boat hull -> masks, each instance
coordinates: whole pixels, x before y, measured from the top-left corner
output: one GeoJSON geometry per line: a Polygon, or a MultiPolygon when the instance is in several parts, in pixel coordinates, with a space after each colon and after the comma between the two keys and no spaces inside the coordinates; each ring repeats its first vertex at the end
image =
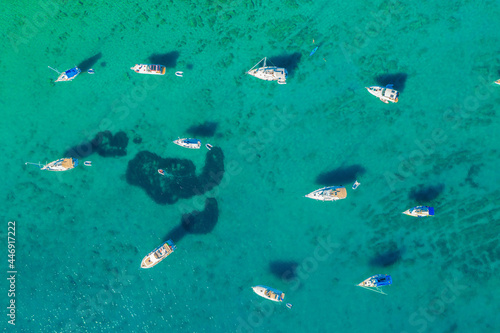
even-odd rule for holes
{"type": "Polygon", "coordinates": [[[434,216],[434,209],[433,207],[425,206],[417,206],[403,212],[403,214],[410,216],[417,217],[425,217],[434,216]]]}
{"type": "Polygon", "coordinates": [[[155,266],[171,254],[176,250],[176,246],[172,240],[168,240],[144,257],[141,263],[141,268],[146,269],[151,268],[155,266]]]}
{"type": "Polygon", "coordinates": [[[281,302],[284,300],[285,294],[282,292],[273,288],[261,285],[256,286],[252,287],[253,291],[258,295],[269,300],[276,302],[281,302]]]}
{"type": "Polygon", "coordinates": [[[135,66],[130,69],[133,70],[137,73],[141,74],[160,75],[164,75],[166,72],[166,67],[161,65],[147,64],[136,64],[135,66]]]}
{"type": "Polygon", "coordinates": [[[180,139],[173,141],[173,143],[182,147],[190,149],[200,149],[201,147],[201,141],[197,139],[183,138],[184,139],[180,139]]]}
{"type": "Polygon", "coordinates": [[[81,72],[81,71],[78,67],[74,67],[74,68],[68,70],[60,74],[60,75],[56,80],[55,82],[58,82],[71,81],[77,77],[81,72]]]}
{"type": "Polygon", "coordinates": [[[57,160],[47,164],[42,167],[41,170],[52,171],[66,171],[72,169],[78,165],[78,159],[74,158],[63,158],[58,160],[57,160]]]}
{"type": "Polygon", "coordinates": [[[399,92],[393,89],[385,87],[376,86],[372,86],[370,87],[366,87],[369,93],[375,96],[385,103],[388,104],[389,102],[396,103],[398,102],[399,92]]]}
{"type": "Polygon", "coordinates": [[[339,200],[344,199],[346,198],[347,194],[345,187],[341,186],[333,186],[329,187],[325,187],[314,191],[306,195],[305,196],[305,197],[320,201],[335,201],[339,200]]]}

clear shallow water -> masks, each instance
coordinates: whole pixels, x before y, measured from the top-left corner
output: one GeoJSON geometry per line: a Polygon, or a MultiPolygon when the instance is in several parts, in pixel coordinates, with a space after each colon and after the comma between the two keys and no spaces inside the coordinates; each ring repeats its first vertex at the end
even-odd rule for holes
{"type": "Polygon", "coordinates": [[[18,315],[16,328],[20,331],[158,331],[167,329],[180,332],[359,332],[388,330],[398,332],[496,331],[500,326],[496,313],[498,308],[499,231],[498,148],[500,127],[497,116],[500,88],[490,83],[499,78],[498,41],[498,2],[418,3],[262,2],[219,2],[207,3],[49,4],[21,3],[9,6],[2,28],[10,37],[2,42],[1,132],[5,176],[2,186],[4,200],[3,221],[17,220],[18,315]],[[203,208],[195,196],[172,205],[158,205],[139,188],[126,183],[127,164],[139,151],[147,150],[162,156],[191,159],[200,171],[207,151],[190,151],[174,146],[171,141],[206,121],[218,123],[214,137],[199,138],[223,149],[226,171],[223,182],[213,192],[219,207],[218,223],[211,233],[204,235],[189,234],[176,240],[179,250],[152,270],[138,271],[140,260],[180,224],[183,212],[203,208]],[[24,161],[51,161],[103,130],[128,133],[127,156],[117,158],[89,157],[94,166],[60,174],[41,172],[24,161]],[[243,73],[263,57],[288,56],[291,74],[286,87],[246,77],[243,73]],[[301,196],[321,186],[316,179],[323,173],[335,184],[348,186],[348,199],[330,204],[305,199],[301,196]],[[385,105],[368,94],[363,87],[376,84],[380,75],[392,75],[401,93],[399,104],[385,105]],[[155,55],[167,55],[163,58],[176,64],[161,78],[134,75],[128,68],[155,55]],[[64,70],[94,56],[95,75],[82,74],[72,82],[51,84],[56,75],[47,65],[64,70]],[[364,278],[377,273],[391,274],[394,282],[384,297],[353,286],[364,278]],[[249,287],[262,283],[283,290],[293,309],[259,299],[249,287]],[[421,221],[399,213],[418,204],[434,205],[437,217],[421,221]],[[295,279],[288,279],[287,267],[297,265],[295,279]],[[349,190],[355,176],[362,182],[357,191],[349,190]],[[313,57],[308,54],[317,45],[321,46],[313,57]],[[131,141],[137,136],[143,139],[139,145],[131,141]],[[184,70],[183,79],[172,73],[184,70]]]}

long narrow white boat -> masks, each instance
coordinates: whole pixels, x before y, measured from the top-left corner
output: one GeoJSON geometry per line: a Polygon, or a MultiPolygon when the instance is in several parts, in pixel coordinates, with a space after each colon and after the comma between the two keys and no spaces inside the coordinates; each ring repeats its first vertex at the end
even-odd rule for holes
{"type": "Polygon", "coordinates": [[[398,101],[399,92],[393,89],[392,90],[393,86],[394,85],[390,84],[385,87],[377,86],[365,87],[368,91],[368,92],[377,97],[383,102],[388,104],[390,102],[397,103],[398,101]]]}
{"type": "Polygon", "coordinates": [[[141,263],[141,268],[147,269],[153,267],[175,251],[176,247],[172,240],[168,240],[144,257],[141,263]]]}
{"type": "Polygon", "coordinates": [[[78,159],[74,158],[62,158],[55,161],[43,165],[39,163],[26,162],[25,164],[27,165],[29,164],[38,166],[41,170],[54,171],[66,171],[72,169],[78,165],[78,159]]]}
{"type": "Polygon", "coordinates": [[[266,66],[267,58],[265,57],[258,63],[248,71],[246,73],[257,78],[268,81],[277,81],[278,84],[286,84],[286,80],[288,73],[285,68],[279,68],[276,66],[266,66]],[[260,65],[263,61],[263,66],[255,68],[260,65]]]}
{"type": "Polygon", "coordinates": [[[273,288],[262,285],[259,285],[252,287],[253,291],[258,295],[269,300],[277,302],[281,302],[284,300],[285,294],[283,292],[273,288]]]}
{"type": "Polygon", "coordinates": [[[180,138],[177,140],[173,141],[173,143],[182,147],[192,149],[200,149],[201,145],[201,141],[197,139],[189,138],[180,138]]]}
{"type": "Polygon", "coordinates": [[[425,206],[417,206],[403,212],[403,214],[410,215],[408,216],[421,217],[434,216],[434,209],[433,207],[425,206]]]}
{"type": "Polygon", "coordinates": [[[66,171],[72,169],[78,165],[78,159],[74,158],[62,158],[60,159],[52,162],[45,165],[40,169],[42,170],[55,171],[66,171]]]}
{"type": "Polygon", "coordinates": [[[390,275],[380,274],[379,275],[375,275],[368,278],[363,281],[357,285],[363,288],[379,293],[386,295],[380,288],[380,287],[387,286],[392,284],[392,279],[390,275]]]}
{"type": "Polygon", "coordinates": [[[63,72],[62,73],[53,68],[49,66],[48,67],[58,73],[59,75],[55,82],[70,81],[71,81],[78,76],[81,72],[81,70],[77,67],[75,67],[63,72]]]}
{"type": "Polygon", "coordinates": [[[335,201],[343,199],[345,199],[347,195],[347,192],[344,186],[332,186],[328,187],[325,187],[314,191],[304,196],[315,200],[324,201],[335,201]]]}
{"type": "Polygon", "coordinates": [[[136,71],[136,73],[143,74],[160,75],[164,75],[166,71],[166,67],[161,65],[149,64],[137,64],[133,67],[129,69],[136,71]]]}

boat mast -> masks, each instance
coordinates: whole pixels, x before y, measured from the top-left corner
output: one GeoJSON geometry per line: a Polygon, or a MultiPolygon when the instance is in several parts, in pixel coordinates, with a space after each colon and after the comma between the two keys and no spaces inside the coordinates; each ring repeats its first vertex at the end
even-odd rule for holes
{"type": "Polygon", "coordinates": [[[47,67],[54,71],[58,73],[59,74],[61,74],[59,71],[49,66],[47,67]]]}
{"type": "Polygon", "coordinates": [[[266,57],[262,59],[255,65],[249,70],[248,69],[247,73],[251,71],[256,67],[263,61],[264,61],[264,68],[266,64],[266,57]]]}
{"type": "Polygon", "coordinates": [[[38,163],[29,162],[25,162],[25,165],[31,164],[29,165],[35,165],[39,167],[40,168],[44,167],[42,166],[40,162],[38,163]]]}

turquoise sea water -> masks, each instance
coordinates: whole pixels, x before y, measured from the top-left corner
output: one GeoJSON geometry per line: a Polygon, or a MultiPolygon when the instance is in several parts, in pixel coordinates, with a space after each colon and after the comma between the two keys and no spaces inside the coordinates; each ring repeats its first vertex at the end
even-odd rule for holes
{"type": "MultiPolygon", "coordinates": [[[[0,93],[3,178],[2,245],[7,273],[7,222],[16,220],[16,326],[9,325],[5,314],[1,326],[22,332],[373,332],[494,332],[500,330],[498,284],[500,255],[499,120],[500,87],[491,83],[500,78],[498,1],[413,2],[383,1],[239,1],[98,2],[20,1],[4,5],[0,65],[2,76],[0,93]],[[223,181],[210,192],[168,205],[157,204],[140,188],[126,181],[127,164],[141,151],[149,151],[162,157],[190,159],[201,173],[208,150],[184,150],[170,141],[189,135],[188,128],[209,122],[217,125],[214,135],[197,137],[223,150],[225,170],[223,181]],[[102,131],[125,132],[130,139],[124,157],[104,157],[95,153],[81,160],[92,160],[93,165],[61,173],[43,172],[23,162],[52,161],[102,131]],[[217,199],[219,220],[208,234],[178,233],[183,213],[203,209],[205,198],[217,199]],[[265,56],[287,64],[290,74],[286,85],[262,81],[243,74],[265,56]],[[171,234],[179,249],[152,270],[139,270],[141,259],[171,234]],[[346,185],[348,192],[346,200],[324,204],[302,196],[324,185],[346,185]],[[382,84],[391,79],[401,94],[398,104],[386,105],[369,94],[363,87],[382,84]],[[383,296],[354,286],[366,278],[379,273],[390,274],[394,281],[383,296]],[[293,309],[259,298],[249,287],[262,283],[284,291],[293,309]],[[128,69],[137,63],[149,63],[154,54],[169,66],[164,77],[137,75],[128,69]],[[64,71],[87,60],[96,75],[81,74],[72,82],[52,83],[57,76],[47,65],[64,71]],[[435,206],[436,217],[418,220],[400,213],[419,204],[435,206]],[[350,190],[355,178],[362,183],[356,191],[350,190]],[[319,45],[318,52],[309,58],[310,50],[319,45]],[[184,78],[175,77],[174,71],[184,71],[184,78]]],[[[10,298],[6,297],[9,285],[4,281],[4,312],[10,298]]]]}

